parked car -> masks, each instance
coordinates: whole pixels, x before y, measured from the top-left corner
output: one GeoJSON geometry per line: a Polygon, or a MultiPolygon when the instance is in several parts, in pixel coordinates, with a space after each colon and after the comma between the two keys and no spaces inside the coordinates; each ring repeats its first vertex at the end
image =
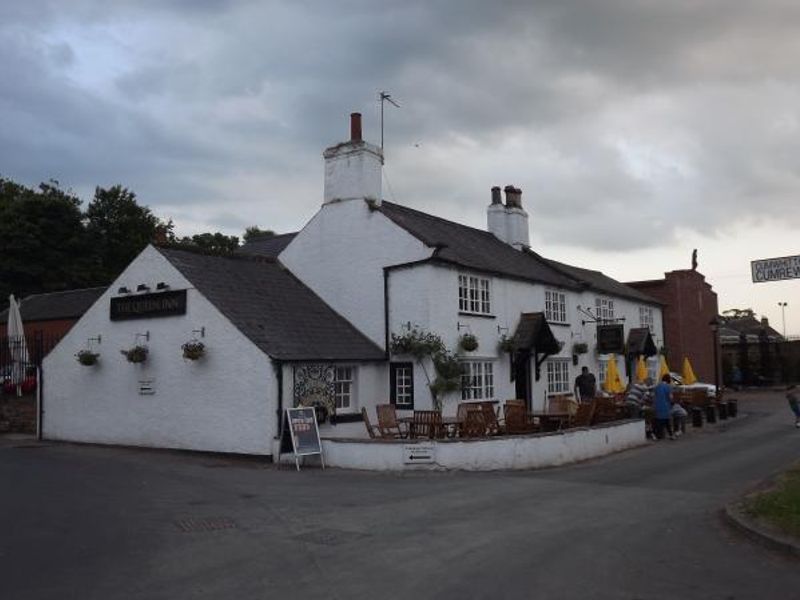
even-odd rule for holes
{"type": "Polygon", "coordinates": [[[674,372],[670,372],[671,381],[672,385],[676,386],[680,391],[690,391],[700,389],[705,389],[709,398],[716,398],[717,394],[717,389],[715,385],[698,381],[689,385],[684,385],[682,376],[679,374],[674,372]]]}

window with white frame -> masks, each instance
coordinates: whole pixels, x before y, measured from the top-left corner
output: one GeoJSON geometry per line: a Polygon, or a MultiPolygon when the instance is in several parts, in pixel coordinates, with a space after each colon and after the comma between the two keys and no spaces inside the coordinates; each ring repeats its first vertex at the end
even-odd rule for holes
{"type": "Polygon", "coordinates": [[[494,395],[493,363],[489,361],[464,361],[461,363],[462,371],[461,377],[462,389],[462,400],[477,400],[492,399],[494,395]]]}
{"type": "Polygon", "coordinates": [[[600,321],[610,321],[614,320],[614,303],[613,299],[602,297],[596,297],[595,302],[596,318],[600,321]]]}
{"type": "Polygon", "coordinates": [[[545,290],[545,316],[547,321],[555,323],[567,323],[566,300],[566,293],[550,290],[545,290]]]}
{"type": "Polygon", "coordinates": [[[355,407],[355,382],[354,377],[356,369],[353,367],[343,367],[335,367],[334,389],[335,399],[335,406],[337,410],[346,410],[355,407]]]}
{"type": "Polygon", "coordinates": [[[551,359],[546,362],[547,384],[547,390],[549,394],[566,393],[570,392],[569,367],[570,359],[551,359]]]}
{"type": "Polygon", "coordinates": [[[598,358],[598,375],[596,380],[599,388],[603,386],[602,385],[606,380],[609,358],[598,358]]]}
{"type": "Polygon", "coordinates": [[[459,311],[481,314],[491,314],[491,292],[490,279],[476,276],[459,274],[459,311]]]}
{"type": "Polygon", "coordinates": [[[652,333],[653,329],[653,308],[646,306],[639,306],[640,327],[644,328],[644,327],[648,328],[652,333]]]}
{"type": "Polygon", "coordinates": [[[390,393],[391,401],[397,408],[408,409],[413,409],[414,405],[413,363],[392,363],[390,366],[390,380],[391,388],[390,393]]]}

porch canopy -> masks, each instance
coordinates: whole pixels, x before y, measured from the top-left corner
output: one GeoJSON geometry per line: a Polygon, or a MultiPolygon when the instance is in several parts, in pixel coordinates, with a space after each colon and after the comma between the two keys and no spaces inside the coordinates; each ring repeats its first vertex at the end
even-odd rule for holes
{"type": "Polygon", "coordinates": [[[657,354],[657,349],[650,332],[649,328],[644,327],[642,328],[634,328],[630,329],[627,341],[627,356],[632,357],[642,356],[649,357],[657,354]]]}
{"type": "Polygon", "coordinates": [[[540,376],[540,366],[548,356],[558,353],[561,349],[561,344],[554,336],[543,312],[533,312],[531,313],[522,313],[516,330],[511,339],[511,343],[514,353],[518,357],[534,355],[535,361],[535,377],[538,382],[540,376]]]}

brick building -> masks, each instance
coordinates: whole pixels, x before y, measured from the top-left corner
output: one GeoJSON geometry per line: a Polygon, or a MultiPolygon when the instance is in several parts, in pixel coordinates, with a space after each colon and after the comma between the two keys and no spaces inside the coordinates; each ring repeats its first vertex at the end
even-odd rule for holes
{"type": "Polygon", "coordinates": [[[709,323],[718,316],[718,304],[717,295],[701,273],[692,269],[668,271],[663,279],[629,282],[628,285],[664,303],[663,315],[664,321],[664,343],[670,368],[680,373],[683,357],[687,355],[699,380],[711,383],[715,383],[714,358],[714,337],[709,323]]]}
{"type": "MultiPolygon", "coordinates": [[[[20,301],[20,310],[31,361],[37,362],[60,340],[105,291],[105,286],[56,292],[30,295],[20,301]]],[[[5,338],[7,333],[8,308],[0,312],[0,339],[5,338]]]]}

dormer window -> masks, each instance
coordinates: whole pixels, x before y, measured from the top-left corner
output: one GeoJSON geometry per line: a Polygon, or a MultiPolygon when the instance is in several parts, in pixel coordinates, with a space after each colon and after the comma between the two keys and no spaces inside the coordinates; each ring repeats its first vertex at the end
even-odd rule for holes
{"type": "Polygon", "coordinates": [[[479,314],[491,314],[491,292],[490,279],[476,276],[459,274],[459,312],[479,314]]]}

